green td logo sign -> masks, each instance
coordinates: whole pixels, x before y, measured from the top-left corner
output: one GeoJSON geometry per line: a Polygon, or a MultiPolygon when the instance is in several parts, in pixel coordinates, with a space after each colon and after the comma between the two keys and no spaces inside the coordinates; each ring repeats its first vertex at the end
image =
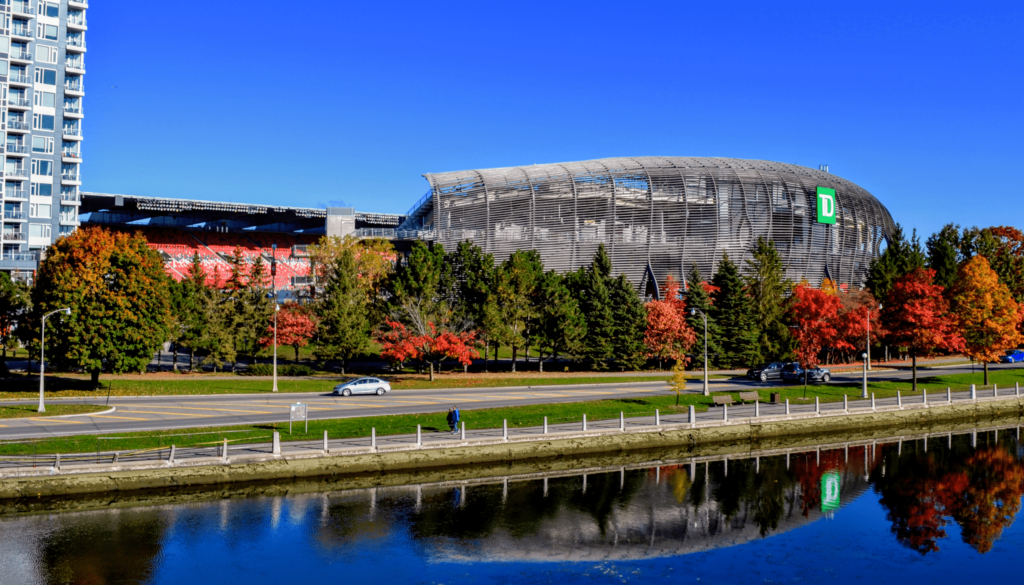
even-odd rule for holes
{"type": "Polygon", "coordinates": [[[823,474],[821,480],[821,502],[822,512],[832,512],[836,510],[840,507],[840,475],[835,471],[830,471],[823,474]]]}
{"type": "Polygon", "coordinates": [[[836,224],[836,214],[835,191],[834,189],[818,186],[817,189],[817,222],[827,224],[836,224]]]}

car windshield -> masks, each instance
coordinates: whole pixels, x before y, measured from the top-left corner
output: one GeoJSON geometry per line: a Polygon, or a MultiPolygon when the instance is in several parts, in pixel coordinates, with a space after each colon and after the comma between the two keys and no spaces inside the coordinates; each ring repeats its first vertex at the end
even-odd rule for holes
{"type": "Polygon", "coordinates": [[[784,367],[784,371],[789,372],[797,371],[799,368],[798,364],[789,364],[784,367]]]}

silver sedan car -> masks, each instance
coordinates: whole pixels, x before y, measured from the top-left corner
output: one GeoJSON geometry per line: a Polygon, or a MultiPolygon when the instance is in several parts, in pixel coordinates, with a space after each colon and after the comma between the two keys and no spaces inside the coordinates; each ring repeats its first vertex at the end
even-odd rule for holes
{"type": "Polygon", "coordinates": [[[350,396],[354,394],[371,394],[382,395],[391,390],[390,384],[386,381],[378,378],[367,377],[363,377],[336,385],[333,390],[334,395],[350,396]]]}

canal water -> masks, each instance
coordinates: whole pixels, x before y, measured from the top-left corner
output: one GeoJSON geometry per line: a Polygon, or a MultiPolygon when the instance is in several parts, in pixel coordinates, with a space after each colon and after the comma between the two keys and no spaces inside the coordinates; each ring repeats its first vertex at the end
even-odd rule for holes
{"type": "Polygon", "coordinates": [[[438,583],[913,583],[985,583],[978,578],[1020,583],[1024,558],[1024,526],[1016,520],[1024,490],[1024,453],[1013,428],[939,437],[896,439],[862,445],[812,447],[784,455],[710,457],[507,477],[405,486],[278,495],[198,499],[152,498],[158,505],[98,509],[87,511],[38,511],[0,516],[0,583],[438,583]]]}

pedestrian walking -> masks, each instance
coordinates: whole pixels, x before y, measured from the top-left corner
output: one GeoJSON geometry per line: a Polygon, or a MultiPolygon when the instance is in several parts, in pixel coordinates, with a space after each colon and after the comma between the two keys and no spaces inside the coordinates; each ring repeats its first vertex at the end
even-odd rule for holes
{"type": "Polygon", "coordinates": [[[458,429],[460,417],[460,414],[457,406],[454,406],[452,411],[453,429],[453,434],[458,434],[458,429]]]}
{"type": "Polygon", "coordinates": [[[449,427],[450,432],[454,432],[455,426],[453,408],[450,408],[447,414],[446,420],[449,427]]]}

